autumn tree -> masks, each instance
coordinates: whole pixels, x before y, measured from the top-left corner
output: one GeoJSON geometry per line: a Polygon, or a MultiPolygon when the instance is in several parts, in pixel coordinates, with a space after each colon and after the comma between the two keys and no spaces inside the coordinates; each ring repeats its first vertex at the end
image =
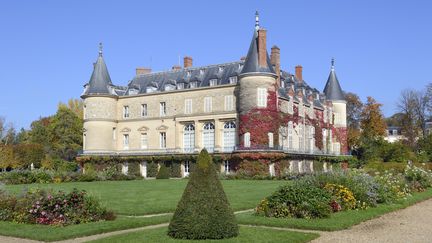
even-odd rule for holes
{"type": "Polygon", "coordinates": [[[367,97],[367,101],[362,110],[360,117],[361,118],[360,123],[360,127],[362,131],[361,137],[364,141],[368,141],[377,139],[385,135],[386,135],[386,128],[387,128],[384,117],[382,113],[381,108],[382,104],[377,103],[375,99],[371,97],[367,97]]]}
{"type": "Polygon", "coordinates": [[[66,108],[70,110],[74,113],[81,119],[83,119],[83,101],[80,99],[69,99],[67,103],[68,104],[65,104],[61,102],[59,103],[58,108],[66,108]]]}
{"type": "Polygon", "coordinates": [[[363,106],[363,104],[357,94],[356,94],[349,92],[345,94],[345,99],[347,103],[346,109],[347,113],[347,119],[348,135],[347,139],[350,150],[353,150],[359,146],[360,134],[360,125],[361,113],[363,106]]]}
{"type": "Polygon", "coordinates": [[[397,106],[401,114],[400,120],[400,124],[402,129],[402,134],[405,136],[407,144],[411,147],[414,148],[416,144],[416,141],[420,134],[422,125],[422,117],[419,113],[420,108],[418,103],[421,98],[418,96],[422,95],[413,90],[405,90],[401,92],[401,94],[397,106]]]}

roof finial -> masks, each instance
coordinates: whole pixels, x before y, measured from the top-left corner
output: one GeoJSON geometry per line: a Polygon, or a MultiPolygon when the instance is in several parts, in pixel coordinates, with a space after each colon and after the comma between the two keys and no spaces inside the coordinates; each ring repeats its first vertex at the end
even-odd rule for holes
{"type": "Polygon", "coordinates": [[[99,44],[99,56],[102,56],[103,50],[103,45],[101,41],[99,44]]]}
{"type": "Polygon", "coordinates": [[[334,70],[334,66],[335,58],[332,58],[331,63],[331,70],[334,70]]]}
{"type": "Polygon", "coordinates": [[[256,11],[255,16],[255,23],[256,21],[255,25],[255,29],[258,30],[259,28],[259,15],[258,11],[256,11]]]}

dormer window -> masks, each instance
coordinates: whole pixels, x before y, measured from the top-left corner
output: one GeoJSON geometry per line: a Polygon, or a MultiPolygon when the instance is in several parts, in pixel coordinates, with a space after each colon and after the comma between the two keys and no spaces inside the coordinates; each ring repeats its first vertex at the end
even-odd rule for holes
{"type": "Polygon", "coordinates": [[[175,86],[170,84],[166,84],[165,87],[165,91],[174,90],[175,88],[175,86]]]}
{"type": "Polygon", "coordinates": [[[138,90],[136,89],[130,89],[129,91],[129,95],[134,95],[138,94],[138,90]]]}
{"type": "Polygon", "coordinates": [[[190,77],[191,75],[191,71],[187,71],[187,77],[190,77]]]}
{"type": "Polygon", "coordinates": [[[197,82],[195,81],[190,83],[190,88],[196,88],[197,86],[197,82]]]}
{"type": "Polygon", "coordinates": [[[237,76],[233,76],[228,78],[230,79],[229,80],[230,84],[236,84],[237,82],[237,76]]]}
{"type": "Polygon", "coordinates": [[[204,75],[204,69],[200,69],[199,71],[200,75],[204,75]]]}
{"type": "Polygon", "coordinates": [[[146,92],[148,93],[152,93],[156,91],[157,90],[156,87],[154,87],[150,86],[146,88],[146,92]]]}
{"type": "Polygon", "coordinates": [[[211,79],[209,83],[210,86],[216,86],[217,84],[217,79],[211,79]]]}
{"type": "Polygon", "coordinates": [[[183,89],[184,89],[184,83],[178,83],[177,85],[177,89],[180,89],[178,90],[183,89]]]}
{"type": "Polygon", "coordinates": [[[240,70],[243,68],[243,64],[239,64],[238,67],[239,71],[240,70]]]}
{"type": "Polygon", "coordinates": [[[218,69],[219,72],[223,72],[224,68],[223,66],[219,66],[218,69]]]}

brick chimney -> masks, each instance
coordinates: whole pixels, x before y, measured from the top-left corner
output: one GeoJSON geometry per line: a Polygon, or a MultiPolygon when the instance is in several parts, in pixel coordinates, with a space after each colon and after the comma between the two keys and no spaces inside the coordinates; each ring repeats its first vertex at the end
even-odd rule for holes
{"type": "Polygon", "coordinates": [[[184,68],[192,67],[192,61],[193,61],[192,57],[188,56],[185,56],[184,59],[184,68]]]}
{"type": "Polygon", "coordinates": [[[137,67],[136,70],[136,75],[148,74],[151,73],[152,69],[151,68],[143,67],[137,67]]]}
{"type": "Polygon", "coordinates": [[[261,29],[258,30],[258,62],[259,66],[263,67],[267,66],[267,62],[266,43],[266,30],[261,28],[261,29]]]}
{"type": "Polygon", "coordinates": [[[271,48],[271,53],[270,60],[271,58],[271,63],[273,66],[275,70],[277,77],[277,84],[280,84],[280,48],[275,45],[271,48]]]}
{"type": "Polygon", "coordinates": [[[172,70],[175,70],[176,71],[181,69],[181,66],[179,65],[174,65],[173,67],[172,65],[172,70]]]}
{"type": "Polygon", "coordinates": [[[301,82],[303,81],[302,74],[302,67],[301,65],[297,65],[295,68],[295,77],[301,82]]]}

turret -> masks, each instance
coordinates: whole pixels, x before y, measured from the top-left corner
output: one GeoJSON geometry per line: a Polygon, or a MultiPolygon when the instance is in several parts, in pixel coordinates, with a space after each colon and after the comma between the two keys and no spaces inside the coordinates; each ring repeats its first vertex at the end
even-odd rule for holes
{"type": "Polygon", "coordinates": [[[277,77],[270,60],[266,47],[266,30],[259,26],[259,17],[257,11],[256,16],[256,23],[248,53],[242,70],[239,76],[239,101],[240,123],[240,134],[241,146],[250,147],[273,146],[273,141],[276,141],[276,135],[277,131],[269,124],[258,129],[259,123],[271,123],[271,118],[267,117],[264,113],[273,113],[277,112],[277,100],[276,85],[277,77]],[[270,143],[269,139],[273,139],[270,143]]]}
{"type": "Polygon", "coordinates": [[[115,150],[116,146],[117,128],[117,116],[116,112],[117,108],[117,97],[106,65],[103,58],[102,48],[102,44],[100,44],[99,55],[93,66],[93,72],[89,82],[84,87],[84,91],[81,97],[83,99],[84,107],[84,122],[83,147],[84,153],[89,152],[109,152],[115,150]]]}
{"type": "Polygon", "coordinates": [[[336,75],[334,64],[334,59],[332,59],[331,66],[331,70],[323,92],[324,92],[327,100],[331,101],[333,105],[334,119],[334,127],[339,130],[339,139],[342,139],[344,141],[336,141],[340,143],[340,152],[346,153],[348,148],[347,147],[346,135],[347,131],[346,112],[346,101],[342,90],[339,82],[336,75]]]}

